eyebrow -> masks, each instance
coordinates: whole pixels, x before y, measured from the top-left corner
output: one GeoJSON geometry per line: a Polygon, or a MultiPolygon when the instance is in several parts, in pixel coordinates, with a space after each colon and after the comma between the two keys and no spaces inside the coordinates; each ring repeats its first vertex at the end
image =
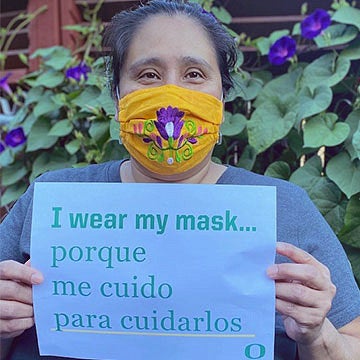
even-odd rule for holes
{"type": "MultiPolygon", "coordinates": [[[[147,66],[153,66],[160,67],[164,66],[164,62],[161,58],[155,57],[150,57],[148,58],[143,58],[135,62],[129,67],[128,71],[133,74],[138,72],[142,67],[147,66]]],[[[181,58],[180,57],[180,61],[183,65],[188,66],[200,66],[204,67],[209,70],[213,70],[213,68],[205,59],[197,57],[189,56],[185,56],[181,58]]]]}

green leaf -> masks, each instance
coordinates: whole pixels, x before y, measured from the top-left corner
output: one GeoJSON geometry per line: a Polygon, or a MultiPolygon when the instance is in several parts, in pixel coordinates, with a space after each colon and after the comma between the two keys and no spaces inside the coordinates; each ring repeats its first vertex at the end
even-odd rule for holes
{"type": "Polygon", "coordinates": [[[239,97],[246,101],[252,100],[256,98],[262,88],[263,83],[262,80],[253,77],[248,73],[243,71],[239,73],[233,73],[231,74],[233,82],[233,86],[226,95],[225,102],[232,102],[235,98],[239,97]]]}
{"type": "Polygon", "coordinates": [[[73,129],[73,125],[70,120],[66,119],[65,120],[61,120],[56,123],[55,124],[50,130],[48,134],[48,135],[52,136],[56,136],[59,137],[68,135],[73,129]]]}
{"type": "Polygon", "coordinates": [[[265,37],[260,37],[254,41],[254,44],[259,51],[262,56],[263,54],[263,56],[268,54],[272,43],[270,39],[265,37]]]}
{"type": "Polygon", "coordinates": [[[325,30],[324,34],[320,36],[317,36],[314,40],[318,47],[321,48],[340,45],[345,44],[350,42],[356,38],[358,34],[358,30],[352,26],[348,26],[341,24],[337,24],[331,26],[325,30]]]}
{"type": "Polygon", "coordinates": [[[353,25],[357,27],[360,31],[360,10],[356,8],[352,7],[342,7],[334,13],[332,17],[332,20],[337,22],[339,23],[353,25]]]}
{"type": "Polygon", "coordinates": [[[337,84],[342,80],[343,80],[348,73],[349,72],[351,63],[349,59],[338,56],[333,53],[329,53],[322,56],[311,63],[304,69],[302,81],[302,86],[307,86],[311,88],[315,88],[320,84],[331,87],[337,84]]]}
{"type": "Polygon", "coordinates": [[[88,105],[92,106],[97,105],[97,100],[99,97],[101,93],[100,89],[96,86],[87,86],[84,91],[80,93],[80,95],[73,100],[73,103],[80,107],[80,108],[84,109],[88,111],[89,109],[88,105]]]}
{"type": "Polygon", "coordinates": [[[65,145],[65,147],[68,153],[71,155],[75,154],[80,148],[81,146],[81,141],[79,139],[75,139],[65,145]]]}
{"type": "Polygon", "coordinates": [[[345,141],[349,134],[350,128],[348,124],[341,122],[336,122],[338,118],[336,114],[332,113],[326,113],[314,117],[307,121],[304,127],[304,146],[306,147],[317,148],[323,146],[329,146],[329,147],[338,145],[345,141]]]}
{"type": "Polygon", "coordinates": [[[347,206],[344,221],[344,226],[341,230],[339,234],[340,240],[348,245],[355,247],[360,249],[360,200],[359,196],[352,196],[347,206]]]}
{"type": "Polygon", "coordinates": [[[258,108],[261,104],[269,101],[272,102],[276,99],[281,99],[284,103],[288,98],[291,102],[293,98],[295,101],[296,99],[297,84],[303,70],[299,68],[291,72],[277,77],[267,83],[261,91],[255,101],[254,106],[258,108]]]}
{"type": "Polygon", "coordinates": [[[58,57],[59,56],[64,56],[71,53],[70,50],[64,47],[58,46],[52,46],[54,47],[41,48],[36,50],[30,57],[32,59],[39,56],[43,58],[49,58],[54,54],[56,53],[58,57]]]}
{"type": "Polygon", "coordinates": [[[346,194],[347,198],[349,198],[360,191],[360,161],[356,160],[352,162],[350,157],[347,152],[343,151],[334,157],[330,159],[328,163],[326,168],[326,172],[329,178],[336,183],[339,188],[346,194]]]}
{"type": "Polygon", "coordinates": [[[330,105],[332,100],[333,94],[330,88],[324,85],[320,85],[313,89],[312,89],[307,86],[302,88],[298,98],[299,100],[298,120],[304,119],[317,114],[327,109],[330,105]]]}
{"type": "Polygon", "coordinates": [[[42,87],[34,87],[36,88],[32,88],[27,92],[25,100],[25,105],[27,106],[40,100],[44,93],[44,88],[42,87]]]}
{"type": "Polygon", "coordinates": [[[91,124],[89,131],[90,136],[98,142],[99,142],[105,137],[109,138],[108,137],[110,136],[109,131],[109,123],[110,122],[102,120],[104,121],[93,121],[91,124]]]}
{"type": "Polygon", "coordinates": [[[23,182],[19,182],[15,184],[10,186],[9,186],[1,196],[0,206],[2,207],[7,205],[14,201],[15,201],[26,191],[27,187],[27,185],[23,182]]]}
{"type": "Polygon", "coordinates": [[[62,83],[64,82],[65,78],[64,74],[61,72],[56,71],[52,70],[48,70],[37,77],[35,81],[30,85],[34,87],[43,86],[47,88],[54,88],[58,86],[62,83]]]}
{"type": "Polygon", "coordinates": [[[61,106],[61,105],[54,102],[52,98],[52,93],[48,90],[40,99],[34,108],[34,115],[38,118],[45,114],[58,110],[61,106]]]}
{"type": "Polygon", "coordinates": [[[67,49],[66,48],[66,52],[63,48],[57,48],[52,54],[44,63],[55,70],[63,70],[66,66],[68,63],[72,61],[71,51],[67,49]]]}
{"type": "Polygon", "coordinates": [[[2,170],[2,180],[1,182],[2,186],[8,186],[14,184],[23,178],[28,172],[27,168],[26,168],[22,162],[18,162],[10,166],[4,167],[2,170]]]}
{"type": "Polygon", "coordinates": [[[113,141],[114,140],[118,141],[120,136],[120,123],[114,119],[113,119],[111,120],[110,121],[110,137],[113,141]]]}
{"type": "Polygon", "coordinates": [[[231,15],[225,8],[221,7],[213,7],[212,6],[211,11],[215,17],[223,23],[226,24],[230,24],[232,20],[232,16],[231,15]]]}
{"type": "Polygon", "coordinates": [[[255,163],[257,157],[255,149],[253,148],[249,145],[247,145],[244,149],[241,155],[239,160],[236,164],[236,166],[250,171],[253,167],[255,163]]]}
{"type": "Polygon", "coordinates": [[[9,150],[11,149],[7,148],[2,152],[0,154],[0,168],[8,166],[14,161],[14,154],[9,150]]]}
{"type": "Polygon", "coordinates": [[[37,177],[45,172],[59,169],[68,168],[72,166],[76,161],[76,156],[69,157],[65,152],[60,150],[61,151],[48,152],[44,152],[39,155],[34,162],[31,175],[29,180],[32,181],[37,177]]]}
{"type": "Polygon", "coordinates": [[[360,161],[360,120],[359,123],[357,131],[353,134],[352,143],[354,149],[357,155],[357,157],[360,161]]]}
{"type": "Polygon", "coordinates": [[[21,53],[19,54],[18,55],[18,56],[20,60],[24,65],[28,66],[28,58],[25,54],[21,53]]]}
{"type": "Polygon", "coordinates": [[[358,39],[352,43],[340,53],[341,57],[346,58],[350,60],[359,60],[360,58],[360,38],[358,39]]]}
{"type": "Polygon", "coordinates": [[[242,114],[234,114],[234,115],[228,112],[225,112],[225,117],[224,121],[221,125],[221,131],[224,136],[234,136],[240,134],[246,126],[247,120],[242,114]]]}
{"type": "Polygon", "coordinates": [[[124,159],[129,157],[129,155],[127,151],[124,146],[119,144],[118,141],[109,141],[105,146],[103,155],[101,161],[102,162],[113,160],[124,159]]]}
{"type": "Polygon", "coordinates": [[[101,95],[97,98],[97,102],[100,108],[104,109],[106,115],[115,115],[116,109],[115,102],[114,104],[114,99],[111,97],[109,89],[106,87],[105,86],[102,90],[101,95]]]}
{"type": "Polygon", "coordinates": [[[351,156],[352,161],[359,158],[358,149],[358,131],[360,124],[359,120],[360,118],[360,109],[356,110],[355,110],[349,114],[345,122],[349,125],[350,129],[350,133],[346,141],[345,142],[345,147],[351,156]],[[354,138],[355,135],[355,140],[354,138]]]}
{"type": "Polygon", "coordinates": [[[307,161],[304,166],[297,169],[290,177],[290,181],[298,185],[307,191],[308,195],[331,226],[335,232],[339,231],[343,224],[343,217],[345,210],[341,192],[337,186],[326,177],[322,175],[322,167],[320,158],[318,156],[314,156],[307,161]]]}
{"type": "Polygon", "coordinates": [[[29,152],[41,149],[49,149],[57,142],[58,138],[57,136],[52,136],[48,135],[49,131],[50,131],[51,125],[48,119],[43,118],[39,118],[34,124],[29,135],[27,143],[26,152],[29,152]]]}
{"type": "Polygon", "coordinates": [[[255,150],[257,154],[261,153],[271,146],[276,141],[281,139],[287,135],[295,123],[296,121],[296,113],[292,111],[286,112],[285,113],[279,104],[270,102],[262,104],[253,113],[250,120],[247,123],[249,143],[255,150]]]}
{"type": "Polygon", "coordinates": [[[268,176],[285,180],[288,180],[290,176],[291,172],[291,170],[289,164],[283,161],[277,161],[269,165],[265,172],[265,175],[268,176]]]}

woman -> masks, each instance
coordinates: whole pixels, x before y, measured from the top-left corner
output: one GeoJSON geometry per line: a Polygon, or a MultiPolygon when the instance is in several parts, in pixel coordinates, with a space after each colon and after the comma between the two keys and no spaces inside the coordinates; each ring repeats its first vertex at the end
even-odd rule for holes
{"type": "MultiPolygon", "coordinates": [[[[231,86],[229,71],[235,60],[235,48],[232,40],[211,15],[195,4],[185,4],[181,1],[154,0],[135,10],[116,15],[106,31],[106,45],[113,49],[113,89],[119,111],[118,118],[121,124],[121,139],[131,156],[130,160],[94,165],[81,169],[67,169],[43,175],[38,181],[117,182],[160,182],[263,185],[277,186],[278,242],[276,264],[267,269],[268,276],[276,281],[276,359],[336,359],[340,360],[357,359],[360,353],[360,295],[344,252],[335,236],[302,190],[289,183],[253,174],[244,170],[211,163],[211,154],[218,137],[223,114],[223,96],[231,86]]],[[[29,257],[32,185],[1,224],[1,257],[4,261],[0,263],[1,319],[0,331],[3,342],[2,356],[7,351],[10,359],[20,358],[39,359],[34,328],[31,287],[44,281],[40,272],[30,266],[29,257]]]]}

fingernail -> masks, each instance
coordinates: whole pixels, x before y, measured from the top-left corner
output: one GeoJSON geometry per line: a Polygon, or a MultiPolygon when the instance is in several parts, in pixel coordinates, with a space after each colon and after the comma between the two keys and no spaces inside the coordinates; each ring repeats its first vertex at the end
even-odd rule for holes
{"type": "Polygon", "coordinates": [[[33,275],[32,273],[31,279],[31,283],[35,285],[38,284],[40,284],[43,280],[43,278],[41,274],[35,273],[33,275]]]}
{"type": "Polygon", "coordinates": [[[273,277],[275,277],[276,276],[278,272],[278,268],[277,265],[274,265],[270,266],[267,270],[267,275],[272,278],[273,277]]]}

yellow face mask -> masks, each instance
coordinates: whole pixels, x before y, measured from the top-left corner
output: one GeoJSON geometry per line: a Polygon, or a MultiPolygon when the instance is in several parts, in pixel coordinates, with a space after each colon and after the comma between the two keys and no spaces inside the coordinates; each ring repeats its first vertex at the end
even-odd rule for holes
{"type": "Polygon", "coordinates": [[[220,126],[223,118],[223,103],[212,95],[172,85],[162,86],[134,91],[121,99],[119,103],[120,138],[131,156],[144,167],[154,173],[164,175],[178,174],[183,173],[201,163],[212,150],[218,139],[220,126]]]}

